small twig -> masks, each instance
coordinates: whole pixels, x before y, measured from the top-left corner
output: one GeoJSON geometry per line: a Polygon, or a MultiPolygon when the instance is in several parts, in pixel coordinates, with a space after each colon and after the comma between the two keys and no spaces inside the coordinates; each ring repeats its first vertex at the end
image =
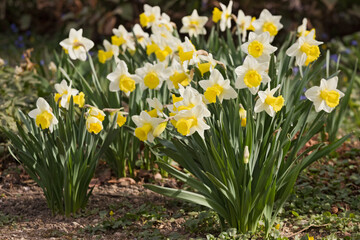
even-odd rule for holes
{"type": "Polygon", "coordinates": [[[2,191],[7,194],[11,196],[15,196],[13,194],[4,189],[0,188],[0,191],[2,191]]]}
{"type": "Polygon", "coordinates": [[[286,236],[286,235],[284,236],[288,238],[298,235],[300,233],[305,231],[312,227],[322,227],[330,225],[329,223],[327,224],[319,225],[315,225],[311,224],[307,227],[299,231],[292,234],[286,236]]]}

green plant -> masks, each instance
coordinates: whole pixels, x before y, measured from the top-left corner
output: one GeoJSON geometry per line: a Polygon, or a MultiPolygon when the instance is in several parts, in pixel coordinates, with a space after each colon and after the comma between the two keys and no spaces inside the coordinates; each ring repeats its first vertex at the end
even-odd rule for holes
{"type": "Polygon", "coordinates": [[[60,111],[59,107],[52,100],[52,104],[53,113],[59,122],[52,132],[48,130],[41,130],[30,117],[19,111],[21,122],[17,122],[18,134],[15,133],[8,129],[0,127],[11,141],[9,150],[12,155],[19,163],[23,164],[26,171],[31,177],[43,190],[47,203],[53,214],[58,213],[68,216],[72,213],[76,213],[79,209],[84,208],[92,191],[89,187],[90,181],[94,174],[99,159],[114,137],[110,124],[103,140],[98,136],[88,133],[84,118],[84,108],[78,117],[71,98],[69,111],[60,111]]]}

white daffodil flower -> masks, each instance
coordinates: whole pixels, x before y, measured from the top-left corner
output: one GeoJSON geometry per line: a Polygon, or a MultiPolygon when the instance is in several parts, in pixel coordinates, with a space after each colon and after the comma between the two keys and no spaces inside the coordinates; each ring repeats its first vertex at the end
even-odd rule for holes
{"type": "Polygon", "coordinates": [[[305,92],[305,96],[311,101],[314,103],[316,113],[322,110],[323,110],[328,113],[330,113],[339,103],[340,98],[344,97],[344,93],[343,93],[337,89],[336,89],[338,81],[338,77],[337,76],[327,80],[325,79],[321,79],[321,81],[320,86],[316,86],[312,87],[305,92]]]}
{"type": "Polygon", "coordinates": [[[127,96],[129,96],[131,92],[135,90],[136,86],[134,85],[142,80],[137,76],[129,73],[128,70],[126,63],[122,59],[118,64],[115,70],[111,73],[107,75],[107,79],[110,80],[109,90],[112,92],[116,92],[120,90],[124,92],[127,96]]]}
{"type": "Polygon", "coordinates": [[[139,140],[153,142],[155,137],[159,136],[165,129],[166,125],[166,122],[164,122],[164,119],[151,117],[147,112],[143,111],[139,114],[141,115],[136,115],[132,116],[132,121],[136,124],[137,128],[135,130],[135,135],[139,140]]]}
{"type": "Polygon", "coordinates": [[[123,51],[126,51],[128,49],[132,51],[136,50],[135,49],[135,43],[133,37],[133,33],[129,33],[125,28],[123,25],[118,25],[120,26],[116,29],[117,28],[112,29],[114,35],[111,38],[112,44],[121,47],[123,51]]]}
{"type": "Polygon", "coordinates": [[[314,28],[310,30],[307,30],[307,25],[308,21],[307,18],[303,18],[302,22],[302,26],[301,24],[297,29],[298,36],[300,36],[304,37],[308,35],[311,31],[312,30],[314,30],[314,33],[313,38],[315,39],[316,37],[315,30],[314,28]]]}
{"type": "MultiPolygon", "coordinates": [[[[60,105],[58,106],[66,108],[67,110],[69,107],[69,105],[71,96],[76,97],[75,96],[80,92],[76,89],[71,88],[72,82],[68,85],[66,80],[62,80],[60,84],[59,85],[58,83],[54,86],[57,92],[54,97],[55,102],[59,102],[60,105]],[[60,98],[60,103],[59,101],[60,98]]],[[[73,99],[75,102],[75,98],[73,99]]]]}
{"type": "Polygon", "coordinates": [[[43,128],[41,129],[45,129],[49,128],[50,132],[52,132],[54,127],[54,125],[58,124],[58,121],[52,112],[52,109],[44,98],[40,97],[37,101],[36,104],[37,108],[33,110],[30,111],[28,115],[32,118],[35,119],[35,122],[37,126],[43,128]]]}
{"type": "Polygon", "coordinates": [[[76,30],[72,28],[69,34],[69,38],[66,39],[60,42],[60,46],[62,46],[67,51],[69,55],[72,60],[80,59],[81,61],[85,61],[87,57],[86,54],[94,45],[94,44],[91,40],[86,38],[82,36],[83,30],[81,29],[80,28],[77,32],[76,30]]]}
{"type": "Polygon", "coordinates": [[[260,63],[256,61],[256,59],[249,55],[245,58],[245,59],[242,66],[240,66],[235,69],[235,73],[237,74],[237,78],[235,83],[235,87],[239,89],[248,88],[254,96],[257,92],[259,88],[261,83],[269,83],[270,81],[271,80],[266,71],[268,70],[268,64],[267,62],[263,63],[260,63]]]}
{"type": "Polygon", "coordinates": [[[172,62],[171,66],[166,69],[168,77],[166,80],[169,91],[170,90],[176,88],[174,89],[179,89],[179,84],[185,87],[186,86],[190,84],[191,80],[190,76],[188,73],[189,71],[182,65],[176,60],[174,59],[172,62]]]}
{"type": "Polygon", "coordinates": [[[226,28],[231,28],[231,21],[232,9],[233,1],[229,1],[229,5],[227,6],[223,5],[225,4],[220,3],[220,6],[222,10],[220,22],[220,29],[222,32],[225,31],[226,28]]]}
{"type": "Polygon", "coordinates": [[[188,33],[190,37],[195,36],[197,37],[199,35],[205,35],[206,33],[205,25],[208,20],[208,17],[204,16],[199,16],[197,11],[195,8],[190,16],[186,16],[182,18],[182,23],[183,25],[181,29],[180,28],[180,33],[188,33]]]}
{"type": "Polygon", "coordinates": [[[156,24],[153,24],[151,28],[152,28],[152,32],[155,26],[159,27],[163,27],[167,29],[167,32],[168,30],[171,34],[173,32],[174,28],[169,16],[165,13],[162,13],[160,18],[154,23],[156,24]]]}
{"type": "Polygon", "coordinates": [[[198,58],[198,54],[196,52],[196,48],[188,38],[189,37],[185,37],[185,41],[180,44],[179,49],[179,56],[181,64],[182,64],[192,65],[197,63],[201,60],[198,58]]]}
{"type": "Polygon", "coordinates": [[[253,57],[259,62],[269,62],[270,60],[270,54],[274,53],[277,49],[277,47],[272,46],[270,43],[270,35],[268,32],[264,32],[259,35],[253,32],[250,32],[249,35],[248,42],[245,43],[241,45],[241,50],[247,54],[251,55],[253,57]]]}
{"type": "Polygon", "coordinates": [[[166,74],[165,67],[163,63],[152,64],[147,62],[144,66],[144,67],[136,69],[136,75],[141,78],[140,82],[140,86],[141,90],[145,90],[146,88],[153,89],[160,89],[164,80],[168,77],[166,74]]]}
{"type": "Polygon", "coordinates": [[[217,64],[217,62],[213,57],[211,53],[207,54],[209,55],[199,55],[198,57],[200,61],[197,64],[197,66],[202,76],[204,75],[204,73],[208,72],[213,70],[217,64]]]}
{"type": "Polygon", "coordinates": [[[223,99],[232,99],[237,97],[237,93],[236,92],[230,85],[230,80],[226,79],[225,81],[221,73],[216,69],[214,69],[211,74],[209,78],[209,80],[205,80],[199,81],[199,84],[205,91],[204,95],[208,103],[215,103],[217,98],[219,99],[220,103],[222,103],[223,99]]]}
{"type": "Polygon", "coordinates": [[[157,6],[151,7],[150,5],[146,4],[144,6],[144,11],[141,15],[140,13],[140,23],[142,27],[150,28],[151,27],[156,23],[161,16],[161,10],[159,6],[157,6]]]}
{"type": "Polygon", "coordinates": [[[90,107],[87,112],[88,117],[95,117],[102,122],[103,121],[104,121],[106,115],[105,114],[103,111],[95,107],[90,107]]]}
{"type": "Polygon", "coordinates": [[[206,107],[201,105],[198,105],[190,109],[182,111],[175,115],[174,118],[173,124],[179,133],[183,134],[181,135],[187,136],[191,135],[196,132],[198,132],[201,137],[204,138],[204,131],[211,128],[206,123],[204,119],[207,115],[207,111],[206,107]]]}
{"type": "Polygon", "coordinates": [[[281,109],[284,105],[284,99],[281,95],[277,97],[273,96],[276,91],[280,88],[280,84],[275,88],[271,90],[270,89],[270,85],[268,85],[268,89],[264,91],[259,91],[258,94],[259,98],[256,103],[254,108],[254,112],[257,113],[264,111],[266,111],[266,113],[272,117],[274,117],[276,113],[277,112],[281,110],[281,109]]]}
{"type": "Polygon", "coordinates": [[[102,121],[101,121],[96,117],[92,116],[88,116],[86,120],[86,126],[87,130],[89,133],[93,133],[97,135],[103,128],[102,121]]]}
{"type": "Polygon", "coordinates": [[[133,28],[133,32],[136,38],[138,43],[144,48],[146,47],[146,46],[150,41],[149,34],[143,31],[143,30],[139,24],[135,24],[133,28]]]}
{"type": "Polygon", "coordinates": [[[250,16],[246,16],[242,10],[239,10],[238,13],[236,21],[237,28],[238,34],[241,34],[242,36],[242,41],[245,42],[247,34],[247,31],[251,24],[251,21],[252,17],[250,16]]]}
{"type": "Polygon", "coordinates": [[[112,57],[117,58],[119,54],[119,47],[115,45],[112,45],[109,41],[105,39],[103,42],[103,44],[105,51],[103,50],[99,50],[98,53],[99,62],[101,63],[105,63],[108,60],[112,58],[112,57]]]}
{"type": "Polygon", "coordinates": [[[152,98],[147,98],[146,100],[150,108],[154,109],[149,112],[153,111],[155,113],[154,116],[148,112],[152,117],[166,117],[166,116],[163,112],[164,107],[162,103],[156,98],[150,99],[152,98]]]}
{"type": "Polygon", "coordinates": [[[320,52],[319,45],[323,43],[314,39],[315,30],[311,30],[310,33],[305,36],[303,36],[299,37],[297,41],[291,46],[287,49],[286,53],[287,55],[292,57],[296,57],[296,64],[299,66],[306,66],[310,63],[314,61],[320,56],[320,52]]]}
{"type": "Polygon", "coordinates": [[[264,9],[261,13],[258,19],[254,20],[252,24],[255,29],[255,33],[260,34],[264,32],[269,32],[270,36],[270,42],[272,42],[274,38],[277,34],[279,30],[283,28],[283,26],[280,22],[281,16],[277,15],[273,15],[266,9],[264,9]]]}

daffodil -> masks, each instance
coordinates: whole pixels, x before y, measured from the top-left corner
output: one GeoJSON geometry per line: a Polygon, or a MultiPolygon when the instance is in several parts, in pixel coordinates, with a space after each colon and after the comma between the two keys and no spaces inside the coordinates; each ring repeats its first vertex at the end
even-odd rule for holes
{"type": "Polygon", "coordinates": [[[148,28],[155,24],[157,20],[161,17],[161,10],[159,6],[151,7],[150,5],[146,4],[144,6],[144,11],[141,15],[140,13],[140,23],[142,27],[146,27],[148,28]]]}
{"type": "Polygon", "coordinates": [[[258,94],[259,98],[256,103],[255,105],[254,112],[259,113],[259,112],[266,111],[266,113],[272,117],[274,117],[276,113],[277,112],[281,110],[284,105],[284,99],[281,95],[277,97],[273,96],[276,91],[280,88],[280,84],[275,88],[270,90],[270,87],[264,91],[259,91],[258,94]]]}
{"type": "Polygon", "coordinates": [[[232,9],[233,1],[229,1],[229,5],[227,6],[223,5],[225,4],[220,3],[220,6],[222,10],[221,12],[220,25],[220,29],[222,32],[225,31],[226,28],[231,28],[232,9]]]}
{"type": "Polygon", "coordinates": [[[96,117],[92,116],[88,116],[86,120],[86,127],[88,132],[91,133],[98,134],[103,128],[102,121],[101,121],[96,117]]]}
{"type": "Polygon", "coordinates": [[[105,63],[105,62],[113,57],[113,56],[116,57],[119,55],[119,50],[118,46],[114,45],[111,44],[108,40],[104,40],[103,43],[105,50],[99,50],[98,53],[99,62],[101,63],[105,63]]]}
{"type": "Polygon", "coordinates": [[[132,51],[136,50],[135,49],[135,43],[133,39],[133,33],[129,33],[122,24],[118,26],[120,27],[112,29],[114,35],[111,37],[112,45],[119,46],[121,47],[123,51],[127,50],[128,49],[132,51]]]}
{"type": "Polygon", "coordinates": [[[142,79],[140,82],[140,86],[141,90],[143,90],[147,88],[152,89],[159,89],[161,86],[163,82],[167,77],[165,70],[165,67],[163,63],[152,64],[147,62],[144,66],[144,67],[136,69],[136,75],[140,77],[142,79]]]}
{"type": "Polygon", "coordinates": [[[237,28],[238,34],[241,34],[242,36],[242,41],[245,42],[247,34],[247,31],[251,24],[251,16],[246,16],[242,10],[239,10],[238,13],[236,21],[237,28]]]}
{"type": "Polygon", "coordinates": [[[239,89],[248,88],[254,96],[257,92],[259,88],[261,83],[266,83],[270,82],[270,78],[267,73],[268,65],[268,63],[260,63],[256,61],[256,59],[249,55],[245,58],[243,65],[238,67],[235,70],[236,75],[237,73],[237,78],[235,83],[235,87],[239,89]]]}
{"type": "Polygon", "coordinates": [[[170,18],[166,13],[162,13],[160,18],[155,22],[156,23],[152,25],[152,30],[154,33],[154,29],[155,25],[157,27],[166,28],[171,34],[173,31],[173,24],[170,20],[170,18]]]}
{"type": "Polygon", "coordinates": [[[129,73],[128,70],[126,63],[122,59],[118,64],[115,70],[111,73],[107,75],[107,79],[110,80],[109,90],[112,92],[116,92],[120,90],[124,92],[127,96],[129,96],[131,92],[135,90],[136,86],[135,86],[137,82],[140,82],[140,78],[137,76],[129,73]]]}
{"type": "Polygon", "coordinates": [[[148,112],[150,116],[155,117],[166,117],[166,116],[163,112],[164,107],[162,103],[156,98],[150,99],[152,98],[147,98],[146,100],[150,108],[152,108],[152,110],[148,112]]]}
{"type": "Polygon", "coordinates": [[[133,28],[133,32],[135,36],[138,43],[144,48],[145,48],[147,44],[148,44],[150,40],[149,38],[149,34],[143,31],[143,30],[139,24],[135,24],[133,28]]]}
{"type": "Polygon", "coordinates": [[[297,29],[298,36],[302,36],[304,37],[309,34],[312,30],[314,30],[314,34],[313,36],[315,40],[316,37],[315,30],[314,28],[309,31],[308,29],[307,31],[307,18],[303,18],[302,22],[302,26],[301,24],[297,29]]]}
{"type": "Polygon", "coordinates": [[[249,161],[250,155],[249,151],[249,147],[247,146],[245,146],[244,151],[244,164],[247,164],[249,161]]]}
{"type": "Polygon", "coordinates": [[[115,115],[116,117],[116,123],[115,128],[120,127],[121,127],[125,124],[127,119],[123,112],[119,111],[113,111],[111,112],[110,113],[110,122],[113,122],[114,120],[115,115]]]}
{"type": "Polygon", "coordinates": [[[270,35],[270,42],[272,42],[274,38],[277,34],[279,30],[283,28],[283,26],[280,22],[281,16],[276,15],[272,15],[267,9],[264,9],[260,14],[259,18],[252,22],[252,24],[255,30],[255,33],[260,34],[264,32],[268,32],[270,35]]]}
{"type": "Polygon", "coordinates": [[[60,42],[60,46],[62,46],[67,51],[69,55],[72,60],[80,59],[81,61],[85,61],[86,59],[86,54],[94,45],[94,44],[91,40],[86,38],[82,36],[83,30],[81,29],[80,28],[77,32],[76,30],[72,28],[69,34],[69,38],[66,39],[60,42]]]}
{"type": "Polygon", "coordinates": [[[239,116],[241,120],[241,126],[244,127],[246,126],[247,117],[247,113],[245,109],[244,109],[242,105],[241,104],[239,111],[239,116]]]}
{"type": "Polygon", "coordinates": [[[48,66],[48,69],[53,73],[55,73],[57,71],[57,67],[53,61],[51,61],[48,66]]]}
{"type": "Polygon", "coordinates": [[[225,81],[221,73],[216,69],[214,69],[211,74],[209,80],[205,80],[199,81],[199,84],[205,91],[204,95],[206,99],[209,103],[215,103],[217,98],[219,99],[220,103],[222,103],[223,99],[232,99],[237,97],[237,93],[236,92],[230,85],[230,80],[226,79],[225,81]]]}
{"type": "Polygon", "coordinates": [[[204,16],[199,16],[197,11],[195,8],[190,16],[186,16],[182,18],[182,23],[183,25],[181,29],[180,28],[180,33],[188,33],[190,37],[195,36],[201,35],[205,35],[206,34],[206,30],[204,26],[208,20],[208,17],[204,16]]]}
{"type": "Polygon", "coordinates": [[[90,107],[87,112],[88,118],[90,117],[94,117],[98,119],[98,120],[102,122],[103,120],[104,122],[105,117],[105,113],[101,110],[95,107],[90,107]]]}
{"type": "Polygon", "coordinates": [[[245,43],[241,45],[241,50],[247,54],[251,55],[253,57],[259,62],[269,62],[270,58],[270,54],[274,53],[277,49],[277,47],[272,46],[270,43],[270,35],[268,32],[264,32],[259,35],[253,32],[250,32],[249,35],[248,42],[245,43]]]}
{"type": "Polygon", "coordinates": [[[198,105],[188,110],[185,110],[180,112],[174,116],[175,122],[176,120],[175,125],[174,125],[178,132],[183,135],[186,136],[192,135],[193,133],[198,132],[201,137],[204,138],[204,130],[206,130],[210,128],[211,127],[205,123],[204,117],[208,116],[207,113],[208,110],[203,106],[202,105],[198,105]]]}
{"type": "MultiPolygon", "coordinates": [[[[62,80],[60,84],[55,84],[55,86],[54,86],[57,92],[54,97],[55,102],[59,103],[59,106],[64,108],[67,109],[69,108],[69,104],[70,102],[71,96],[73,96],[73,100],[75,103],[75,97],[78,93],[79,91],[76,89],[71,88],[71,81],[69,85],[67,85],[67,80],[62,80]]],[[[80,105],[80,103],[77,104],[80,105]]]]}
{"type": "Polygon", "coordinates": [[[154,53],[156,57],[160,62],[164,62],[165,63],[164,61],[169,59],[175,48],[175,46],[179,41],[179,39],[175,38],[170,32],[165,29],[167,28],[159,27],[154,27],[155,31],[151,36],[150,38],[151,42],[146,46],[146,51],[148,55],[154,53]]]}
{"type": "Polygon", "coordinates": [[[174,59],[172,62],[171,66],[167,68],[168,76],[169,76],[166,80],[169,91],[170,90],[176,88],[174,89],[179,89],[179,84],[185,87],[186,86],[190,84],[191,80],[190,76],[187,69],[176,60],[174,59]]]}
{"type": "Polygon", "coordinates": [[[48,128],[52,133],[54,126],[54,125],[58,124],[58,121],[52,112],[51,108],[45,99],[40,97],[37,101],[36,104],[37,108],[29,112],[29,116],[34,119],[37,126],[43,128],[41,129],[46,129],[48,128]]]}
{"type": "Polygon", "coordinates": [[[327,80],[325,79],[321,79],[320,86],[316,86],[312,87],[305,92],[305,96],[311,101],[314,103],[316,113],[322,110],[323,110],[328,113],[329,113],[338,105],[340,100],[344,95],[344,93],[343,93],[337,89],[336,89],[338,81],[338,77],[337,76],[327,80]]]}
{"type": "Polygon", "coordinates": [[[288,49],[287,48],[286,54],[292,57],[296,57],[296,64],[299,66],[306,66],[310,63],[316,60],[320,55],[320,51],[319,46],[322,42],[315,40],[314,37],[315,31],[311,29],[311,32],[305,36],[303,36],[299,37],[297,41],[288,49]]]}
{"type": "Polygon", "coordinates": [[[185,64],[190,65],[199,62],[199,59],[197,58],[196,49],[195,47],[190,40],[186,37],[184,42],[180,44],[178,51],[181,64],[187,63],[185,64]]]}
{"type": "Polygon", "coordinates": [[[213,57],[211,53],[207,54],[209,55],[199,55],[198,57],[200,61],[197,63],[197,67],[199,70],[202,76],[207,72],[212,71],[215,67],[217,65],[217,61],[213,59],[213,57]]]}
{"type": "Polygon", "coordinates": [[[164,122],[164,119],[160,118],[151,117],[147,112],[143,111],[139,114],[141,115],[136,115],[132,116],[132,121],[136,124],[135,135],[139,140],[153,142],[155,137],[157,137],[165,130],[166,126],[166,122],[164,122]]]}

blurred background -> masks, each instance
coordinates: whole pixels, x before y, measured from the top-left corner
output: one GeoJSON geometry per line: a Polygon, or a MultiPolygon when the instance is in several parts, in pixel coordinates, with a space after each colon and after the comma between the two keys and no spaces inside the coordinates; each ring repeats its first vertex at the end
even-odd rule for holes
{"type": "MultiPolygon", "coordinates": [[[[190,1],[176,0],[153,0],[149,1],[139,0],[23,0],[2,0],[0,4],[0,57],[5,58],[9,64],[14,64],[20,60],[21,54],[25,49],[34,48],[34,54],[38,54],[38,48],[44,54],[44,49],[60,49],[58,43],[67,36],[70,28],[83,28],[85,36],[100,44],[104,38],[109,38],[112,29],[123,23],[129,32],[134,23],[138,22],[139,14],[143,12],[143,4],[159,5],[163,12],[167,13],[180,28],[182,17],[191,13],[193,9],[197,9],[200,15],[205,15],[211,17],[213,8],[219,5],[218,1],[208,0],[194,0],[190,1]]],[[[267,8],[271,13],[284,16],[281,20],[285,30],[279,32],[284,34],[290,30],[295,30],[304,17],[308,18],[310,25],[316,28],[318,39],[325,42],[348,35],[360,30],[360,0],[259,0],[255,1],[247,0],[241,1],[234,1],[233,12],[236,16],[238,9],[242,9],[246,14],[258,17],[262,9],[267,8]]],[[[209,28],[213,23],[209,20],[208,24],[209,28]]],[[[222,1],[225,5],[229,1],[222,1]]]]}

